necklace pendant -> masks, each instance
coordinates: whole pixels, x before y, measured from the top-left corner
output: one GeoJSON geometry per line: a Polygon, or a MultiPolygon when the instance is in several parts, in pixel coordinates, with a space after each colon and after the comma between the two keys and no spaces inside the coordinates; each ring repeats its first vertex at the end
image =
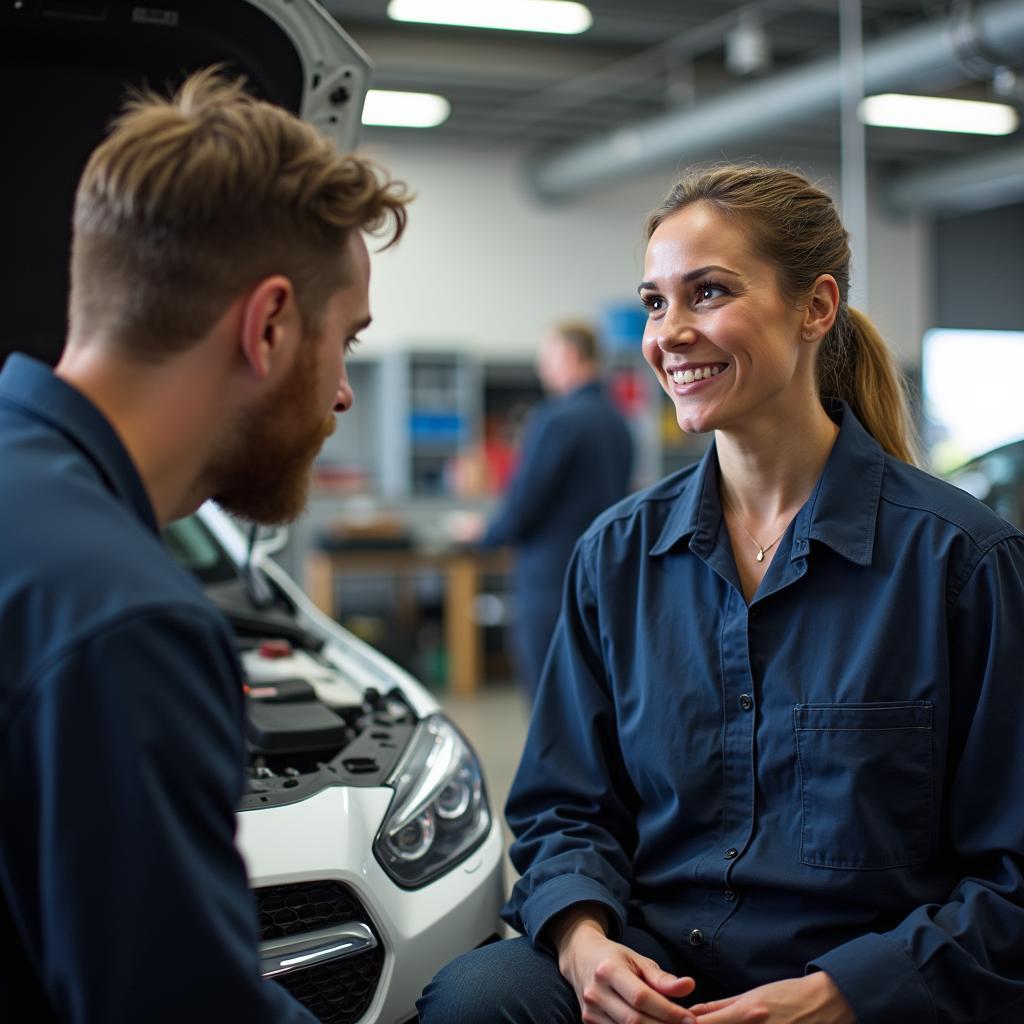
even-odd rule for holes
{"type": "Polygon", "coordinates": [[[764,558],[764,551],[760,546],[756,558],[757,562],[763,562],[764,558]]]}

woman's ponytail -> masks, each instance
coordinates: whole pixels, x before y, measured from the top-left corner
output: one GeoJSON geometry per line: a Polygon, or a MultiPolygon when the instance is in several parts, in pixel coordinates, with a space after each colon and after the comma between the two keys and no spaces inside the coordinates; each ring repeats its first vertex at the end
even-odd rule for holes
{"type": "Polygon", "coordinates": [[[887,345],[869,318],[858,310],[843,303],[832,329],[823,341],[817,364],[818,387],[820,395],[838,398],[847,403],[865,428],[888,453],[901,460],[915,465],[920,463],[919,448],[909,409],[903,376],[896,364],[887,345]]]}

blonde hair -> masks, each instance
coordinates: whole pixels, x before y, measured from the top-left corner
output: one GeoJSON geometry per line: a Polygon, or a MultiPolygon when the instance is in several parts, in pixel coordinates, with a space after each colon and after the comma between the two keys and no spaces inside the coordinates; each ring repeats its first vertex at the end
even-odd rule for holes
{"type": "Polygon", "coordinates": [[[785,169],[756,165],[722,165],[696,171],[676,183],[660,207],[647,218],[647,239],[664,219],[695,202],[705,202],[727,217],[741,218],[749,231],[757,254],[775,266],[783,293],[795,303],[808,294],[819,275],[830,274],[837,280],[841,304],[834,324],[820,345],[816,373],[819,394],[841,399],[848,404],[862,424],[888,453],[908,463],[918,463],[918,446],[901,373],[879,332],[864,314],[849,306],[850,253],[848,235],[829,196],[797,173],[785,169]]]}
{"type": "Polygon", "coordinates": [[[571,347],[579,358],[585,363],[596,364],[600,362],[601,352],[599,340],[595,329],[586,321],[573,319],[558,321],[552,325],[551,332],[571,347]]]}
{"type": "Polygon", "coordinates": [[[151,93],[136,93],[90,158],[79,183],[74,206],[69,315],[73,337],[102,337],[140,360],[159,361],[201,339],[234,298],[270,274],[282,274],[292,281],[305,329],[318,334],[327,298],[346,281],[345,244],[351,231],[380,232],[390,224],[389,246],[398,240],[406,224],[407,190],[358,157],[339,155],[325,137],[287,111],[249,95],[242,80],[229,80],[215,67],[192,74],[170,100],[151,93]]]}

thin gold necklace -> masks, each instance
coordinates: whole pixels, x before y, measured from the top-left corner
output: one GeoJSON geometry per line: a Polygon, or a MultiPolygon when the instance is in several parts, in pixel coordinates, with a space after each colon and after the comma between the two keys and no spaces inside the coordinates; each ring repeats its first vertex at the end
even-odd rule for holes
{"type": "Polygon", "coordinates": [[[756,557],[757,562],[763,562],[765,554],[772,549],[785,534],[790,524],[791,519],[786,525],[780,534],[767,545],[761,545],[759,541],[745,528],[740,520],[738,515],[733,507],[723,499],[725,507],[734,514],[737,524],[758,549],[756,557]]]}

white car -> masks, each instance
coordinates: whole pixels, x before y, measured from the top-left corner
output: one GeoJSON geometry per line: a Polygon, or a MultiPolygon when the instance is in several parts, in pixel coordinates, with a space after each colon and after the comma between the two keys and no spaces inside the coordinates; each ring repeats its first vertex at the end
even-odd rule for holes
{"type": "Polygon", "coordinates": [[[398,666],[320,612],[270,556],[268,545],[250,544],[234,522],[212,503],[195,515],[171,524],[164,533],[167,548],[200,579],[208,596],[233,624],[248,685],[249,789],[238,811],[238,839],[259,909],[263,974],[283,984],[323,1022],[399,1024],[416,1019],[415,1001],[425,984],[450,958],[499,937],[503,886],[501,829],[490,808],[480,765],[471,747],[424,688],[398,666]]]}

